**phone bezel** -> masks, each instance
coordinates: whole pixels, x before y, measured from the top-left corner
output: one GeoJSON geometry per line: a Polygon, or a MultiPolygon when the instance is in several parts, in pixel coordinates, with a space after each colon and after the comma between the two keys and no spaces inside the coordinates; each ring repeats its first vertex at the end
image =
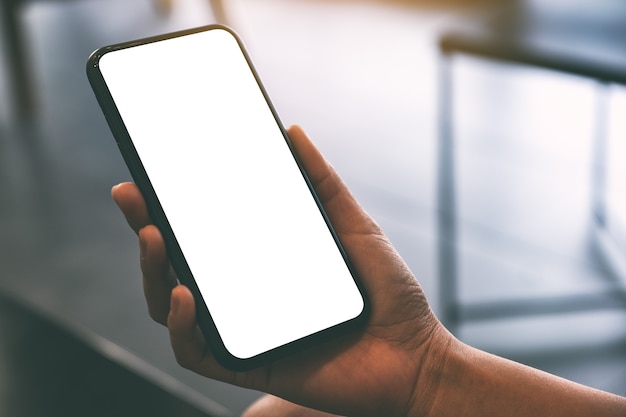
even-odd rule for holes
{"type": "Polygon", "coordinates": [[[225,26],[216,24],[144,38],[102,47],[93,52],[87,62],[87,76],[106,119],[132,177],[144,197],[151,218],[162,233],[170,260],[180,282],[187,286],[193,294],[196,301],[197,318],[199,325],[214,356],[221,365],[231,370],[240,371],[252,369],[339,336],[364,324],[369,316],[370,305],[363,286],[309,179],[275,110],[240,37],[231,29],[225,26]],[[106,54],[111,52],[197,33],[217,29],[224,30],[234,37],[279,128],[285,141],[297,163],[303,177],[355,282],[363,300],[363,311],[356,317],[347,321],[249,358],[242,359],[231,354],[225,346],[211,316],[159,201],[105,81],[99,69],[99,61],[106,54]]]}

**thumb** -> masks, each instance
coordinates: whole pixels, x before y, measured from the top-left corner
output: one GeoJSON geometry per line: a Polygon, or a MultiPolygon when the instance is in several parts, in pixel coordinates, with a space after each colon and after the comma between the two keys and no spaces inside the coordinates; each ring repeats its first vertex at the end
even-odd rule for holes
{"type": "Polygon", "coordinates": [[[328,163],[303,130],[298,126],[291,126],[288,130],[289,136],[320,201],[329,217],[335,229],[340,235],[345,234],[381,234],[380,230],[376,224],[361,207],[333,167],[328,163]]]}

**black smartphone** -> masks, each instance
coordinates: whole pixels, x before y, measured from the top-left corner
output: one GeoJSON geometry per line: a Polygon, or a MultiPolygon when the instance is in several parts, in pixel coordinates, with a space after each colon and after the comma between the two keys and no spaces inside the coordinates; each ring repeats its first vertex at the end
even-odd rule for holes
{"type": "Polygon", "coordinates": [[[196,299],[198,321],[216,358],[223,366],[235,370],[250,369],[344,333],[365,322],[369,307],[363,288],[299,161],[238,36],[230,28],[213,25],[100,48],[91,55],[87,64],[88,77],[115,139],[134,180],[142,192],[153,220],[162,232],[173,267],[180,281],[191,289],[196,299]]]}

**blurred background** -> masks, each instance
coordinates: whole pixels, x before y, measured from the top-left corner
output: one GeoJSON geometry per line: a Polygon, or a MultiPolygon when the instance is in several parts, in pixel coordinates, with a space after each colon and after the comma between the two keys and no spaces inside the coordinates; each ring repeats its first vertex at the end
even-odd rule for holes
{"type": "Polygon", "coordinates": [[[177,367],[165,331],[148,318],[141,289],[136,239],[110,199],[110,186],[130,178],[87,81],[84,68],[88,55],[99,46],[216,22],[227,23],[240,33],[284,124],[302,124],[372,216],[377,219],[422,284],[436,313],[458,337],[478,347],[606,391],[626,395],[626,72],[626,7],[622,1],[508,0],[438,1],[276,0],[1,0],[0,100],[0,415],[237,415],[260,394],[200,378],[177,367]]]}

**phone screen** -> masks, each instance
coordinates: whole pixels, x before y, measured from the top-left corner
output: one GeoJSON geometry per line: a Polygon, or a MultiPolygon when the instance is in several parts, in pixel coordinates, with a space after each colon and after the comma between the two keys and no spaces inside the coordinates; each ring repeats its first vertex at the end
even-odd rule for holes
{"type": "MultiPolygon", "coordinates": [[[[199,293],[225,349],[236,359],[248,359],[355,319],[365,314],[365,301],[362,292],[293,155],[279,123],[238,40],[228,29],[214,27],[187,34],[112,48],[98,54],[96,69],[101,75],[141,166],[147,177],[199,293]]],[[[110,124],[118,116],[107,115],[110,124]]],[[[118,138],[122,152],[128,152],[118,138]]]]}

